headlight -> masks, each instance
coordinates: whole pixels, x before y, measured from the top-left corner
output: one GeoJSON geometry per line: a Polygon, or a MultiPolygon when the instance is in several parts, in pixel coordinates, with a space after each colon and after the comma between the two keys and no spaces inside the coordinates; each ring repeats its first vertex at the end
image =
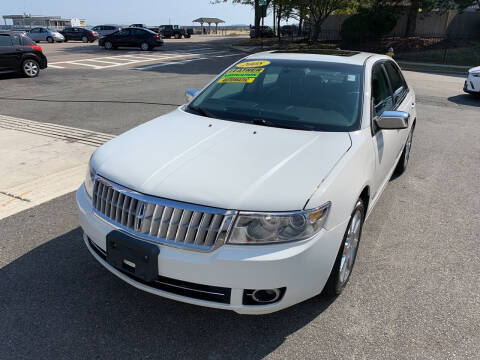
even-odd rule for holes
{"type": "Polygon", "coordinates": [[[330,202],[316,209],[287,213],[240,213],[234,225],[227,243],[236,244],[259,244],[285,242],[303,240],[311,237],[320,231],[326,220],[330,206],[330,202]]]}
{"type": "Polygon", "coordinates": [[[84,184],[85,185],[85,189],[89,197],[92,198],[93,196],[93,192],[94,182],[95,172],[91,166],[90,164],[89,164],[84,184]]]}

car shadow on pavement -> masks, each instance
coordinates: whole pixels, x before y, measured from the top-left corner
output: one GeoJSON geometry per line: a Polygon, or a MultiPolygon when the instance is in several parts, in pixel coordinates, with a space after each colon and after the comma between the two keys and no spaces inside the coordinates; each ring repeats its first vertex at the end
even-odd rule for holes
{"type": "Polygon", "coordinates": [[[284,342],[285,338],[310,322],[330,306],[333,301],[319,296],[279,312],[261,316],[244,316],[228,311],[205,308],[165,299],[136,289],[117,278],[99,265],[88,252],[81,238],[81,229],[77,228],[45,243],[0,269],[0,286],[2,293],[0,300],[0,309],[2,316],[0,327],[2,342],[0,349],[3,359],[36,358],[117,358],[207,358],[211,359],[240,358],[260,358],[269,354],[284,342]]]}
{"type": "Polygon", "coordinates": [[[452,102],[459,105],[463,105],[476,107],[480,107],[480,95],[461,94],[459,95],[453,96],[448,98],[448,101],[452,102]]]}

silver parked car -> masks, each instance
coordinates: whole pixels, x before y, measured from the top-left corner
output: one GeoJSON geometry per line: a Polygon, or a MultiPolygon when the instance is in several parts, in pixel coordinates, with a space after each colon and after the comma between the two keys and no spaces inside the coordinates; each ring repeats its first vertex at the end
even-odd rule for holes
{"type": "Polygon", "coordinates": [[[97,32],[99,35],[99,37],[106,36],[118,31],[122,28],[116,25],[98,25],[94,27],[90,30],[97,32]]]}
{"type": "Polygon", "coordinates": [[[50,43],[57,42],[62,42],[65,40],[64,36],[55,30],[43,27],[38,27],[30,30],[27,34],[27,36],[31,38],[34,42],[46,41],[50,43]]]}

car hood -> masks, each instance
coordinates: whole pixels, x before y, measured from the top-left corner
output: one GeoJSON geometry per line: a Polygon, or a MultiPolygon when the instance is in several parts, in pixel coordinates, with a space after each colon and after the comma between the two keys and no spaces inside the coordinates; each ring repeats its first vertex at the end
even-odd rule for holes
{"type": "Polygon", "coordinates": [[[472,73],[480,73],[480,66],[476,67],[469,69],[469,71],[467,72],[472,73]]]}
{"type": "Polygon", "coordinates": [[[171,113],[152,120],[119,136],[101,147],[94,154],[90,163],[99,175],[133,190],[149,195],[202,205],[229,209],[267,211],[285,211],[302,209],[311,195],[351,145],[349,133],[302,131],[267,127],[214,119],[195,115],[177,109],[171,113]]]}

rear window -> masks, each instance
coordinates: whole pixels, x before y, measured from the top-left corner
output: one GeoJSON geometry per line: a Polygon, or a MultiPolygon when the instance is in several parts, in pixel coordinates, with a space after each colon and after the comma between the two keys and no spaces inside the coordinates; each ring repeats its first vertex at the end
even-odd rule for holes
{"type": "Polygon", "coordinates": [[[12,42],[9,35],[0,35],[0,46],[12,46],[12,42]]]}

